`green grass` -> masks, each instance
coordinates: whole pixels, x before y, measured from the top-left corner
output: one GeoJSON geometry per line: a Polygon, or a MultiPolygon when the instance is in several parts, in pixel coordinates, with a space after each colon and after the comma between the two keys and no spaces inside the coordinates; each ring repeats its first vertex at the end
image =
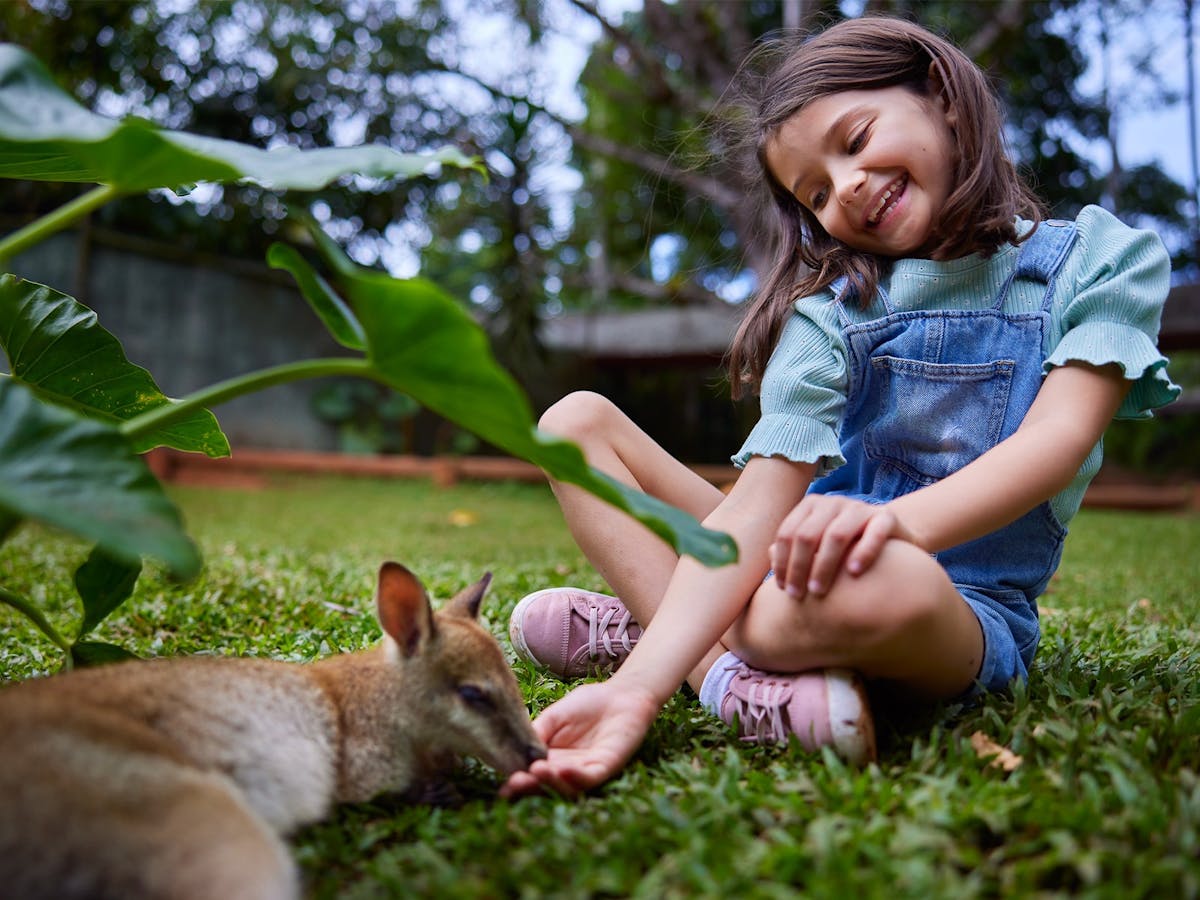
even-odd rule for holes
{"type": "MultiPolygon", "coordinates": [[[[293,842],[313,897],[694,897],[977,897],[1079,894],[1100,897],[1196,897],[1200,891],[1200,515],[1084,511],[1073,525],[1061,571],[1044,599],[1042,648],[1028,687],[970,708],[876,709],[882,753],[878,766],[854,773],[827,755],[740,745],[681,693],[662,714],[635,760],[618,779],[584,799],[528,798],[510,803],[494,799],[492,774],[478,767],[464,774],[465,804],[457,808],[408,807],[389,799],[340,809],[330,820],[296,834],[293,842]],[[1022,758],[1010,773],[979,759],[969,739],[978,730],[1022,758]]],[[[365,645],[377,636],[369,601],[375,569],[387,557],[409,564],[443,598],[488,569],[496,576],[484,616],[499,637],[515,601],[530,589],[564,583],[603,587],[567,536],[550,493],[543,486],[477,485],[437,490],[423,483],[293,479],[260,491],[175,490],[208,563],[202,576],[187,585],[172,585],[153,570],[97,637],[125,644],[145,656],[215,651],[303,659],[365,645]]],[[[26,528],[0,550],[0,576],[10,588],[32,595],[67,632],[76,617],[69,575],[86,549],[26,528]]],[[[0,608],[0,678],[11,679],[54,670],[54,648],[11,611],[0,608]]],[[[564,686],[520,664],[517,675],[534,711],[563,694],[564,686]]]]}

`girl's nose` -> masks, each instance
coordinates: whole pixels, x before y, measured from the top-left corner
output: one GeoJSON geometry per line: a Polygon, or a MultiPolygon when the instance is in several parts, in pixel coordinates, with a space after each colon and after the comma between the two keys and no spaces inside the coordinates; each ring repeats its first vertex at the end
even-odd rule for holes
{"type": "Polygon", "coordinates": [[[861,201],[862,189],[866,181],[865,175],[861,170],[855,169],[842,174],[837,181],[836,192],[839,203],[845,207],[861,201]]]}

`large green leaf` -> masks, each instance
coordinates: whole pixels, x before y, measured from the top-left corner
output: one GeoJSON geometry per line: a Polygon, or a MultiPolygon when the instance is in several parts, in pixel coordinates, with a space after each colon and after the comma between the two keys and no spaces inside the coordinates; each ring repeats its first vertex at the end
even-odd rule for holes
{"type": "Polygon", "coordinates": [[[70,653],[71,661],[74,666],[79,668],[92,667],[139,659],[136,655],[122,647],[105,642],[85,641],[78,641],[71,646],[70,653]]]}
{"type": "Polygon", "coordinates": [[[176,577],[188,578],[200,569],[200,555],[184,531],[180,515],[139,456],[113,427],[39,400],[30,389],[10,378],[0,378],[0,516],[19,516],[54,526],[98,544],[107,555],[132,565],[145,555],[165,562],[176,577]]]}
{"type": "MultiPolygon", "coordinates": [[[[100,325],[94,312],[70,297],[48,287],[7,274],[0,276],[0,346],[8,358],[12,375],[35,390],[43,398],[103,421],[120,422],[173,401],[162,394],[148,371],[128,361],[118,340],[100,325]]],[[[230,447],[215,418],[206,410],[201,410],[137,440],[134,450],[143,451],[162,445],[215,457],[229,456],[230,447]]]]}
{"type": "Polygon", "coordinates": [[[103,183],[129,193],[202,181],[229,182],[247,179],[271,188],[315,190],[346,174],[405,178],[423,174],[440,165],[480,168],[479,163],[451,147],[427,154],[405,154],[381,145],[306,150],[290,147],[264,150],[240,143],[167,130],[133,117],[117,121],[92,113],[59,88],[46,68],[26,50],[11,44],[0,44],[0,177],[53,181],[103,183]]]}
{"type": "Polygon", "coordinates": [[[366,350],[366,339],[361,325],[341,298],[323,278],[304,262],[298,251],[287,245],[275,243],[268,249],[267,260],[271,266],[288,271],[296,281],[302,294],[336,341],[349,349],[366,350]]]}
{"type": "Polygon", "coordinates": [[[130,596],[142,571],[141,560],[129,562],[112,558],[101,547],[95,547],[85,562],[75,572],[75,586],[83,605],[84,613],[79,629],[76,641],[89,633],[130,596]]]}
{"type": "MultiPolygon", "coordinates": [[[[380,380],[514,456],[533,462],[556,479],[576,484],[635,517],[678,550],[713,566],[736,560],[736,546],[729,536],[703,528],[693,517],[644,493],[630,488],[591,468],[575,444],[538,432],[526,397],[508,373],[494,360],[486,334],[459,303],[431,282],[421,279],[400,280],[354,266],[331,242],[317,238],[320,249],[344,283],[345,293],[366,336],[368,360],[380,380]]],[[[308,267],[296,254],[286,260],[293,274],[308,267]]]]}

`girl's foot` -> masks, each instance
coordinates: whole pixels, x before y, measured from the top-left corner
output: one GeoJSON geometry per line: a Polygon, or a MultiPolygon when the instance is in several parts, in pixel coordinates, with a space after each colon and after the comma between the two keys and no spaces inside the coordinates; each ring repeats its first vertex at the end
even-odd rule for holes
{"type": "Polygon", "coordinates": [[[716,711],[727,724],[736,722],[741,740],[764,743],[786,743],[794,733],[804,748],[812,750],[828,745],[846,762],[858,766],[876,760],[876,748],[873,720],[862,680],[856,673],[842,669],[817,670],[790,674],[769,673],[746,665],[730,653],[715,662],[711,676],[727,682],[716,711]]]}
{"type": "Polygon", "coordinates": [[[570,587],[543,589],[528,595],[518,602],[510,619],[509,634],[516,654],[562,678],[571,679],[613,671],[623,662],[641,636],[642,628],[633,619],[628,609],[615,597],[570,587]]]}

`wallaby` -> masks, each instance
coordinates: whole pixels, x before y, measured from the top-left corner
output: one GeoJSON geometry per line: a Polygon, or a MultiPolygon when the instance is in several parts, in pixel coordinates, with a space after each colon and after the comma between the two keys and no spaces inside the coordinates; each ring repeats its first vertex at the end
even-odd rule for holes
{"type": "Polygon", "coordinates": [[[376,610],[385,635],[381,646],[308,664],[212,657],[134,661],[29,681],[0,690],[0,898],[168,898],[172,900],[295,897],[301,888],[297,871],[280,835],[324,817],[334,803],[364,801],[382,792],[413,792],[437,779],[460,756],[473,756],[505,774],[526,768],[546,751],[533,730],[513,672],[493,636],[476,621],[490,575],[458,595],[434,615],[421,582],[403,566],[388,561],[379,571],[376,610]]]}

